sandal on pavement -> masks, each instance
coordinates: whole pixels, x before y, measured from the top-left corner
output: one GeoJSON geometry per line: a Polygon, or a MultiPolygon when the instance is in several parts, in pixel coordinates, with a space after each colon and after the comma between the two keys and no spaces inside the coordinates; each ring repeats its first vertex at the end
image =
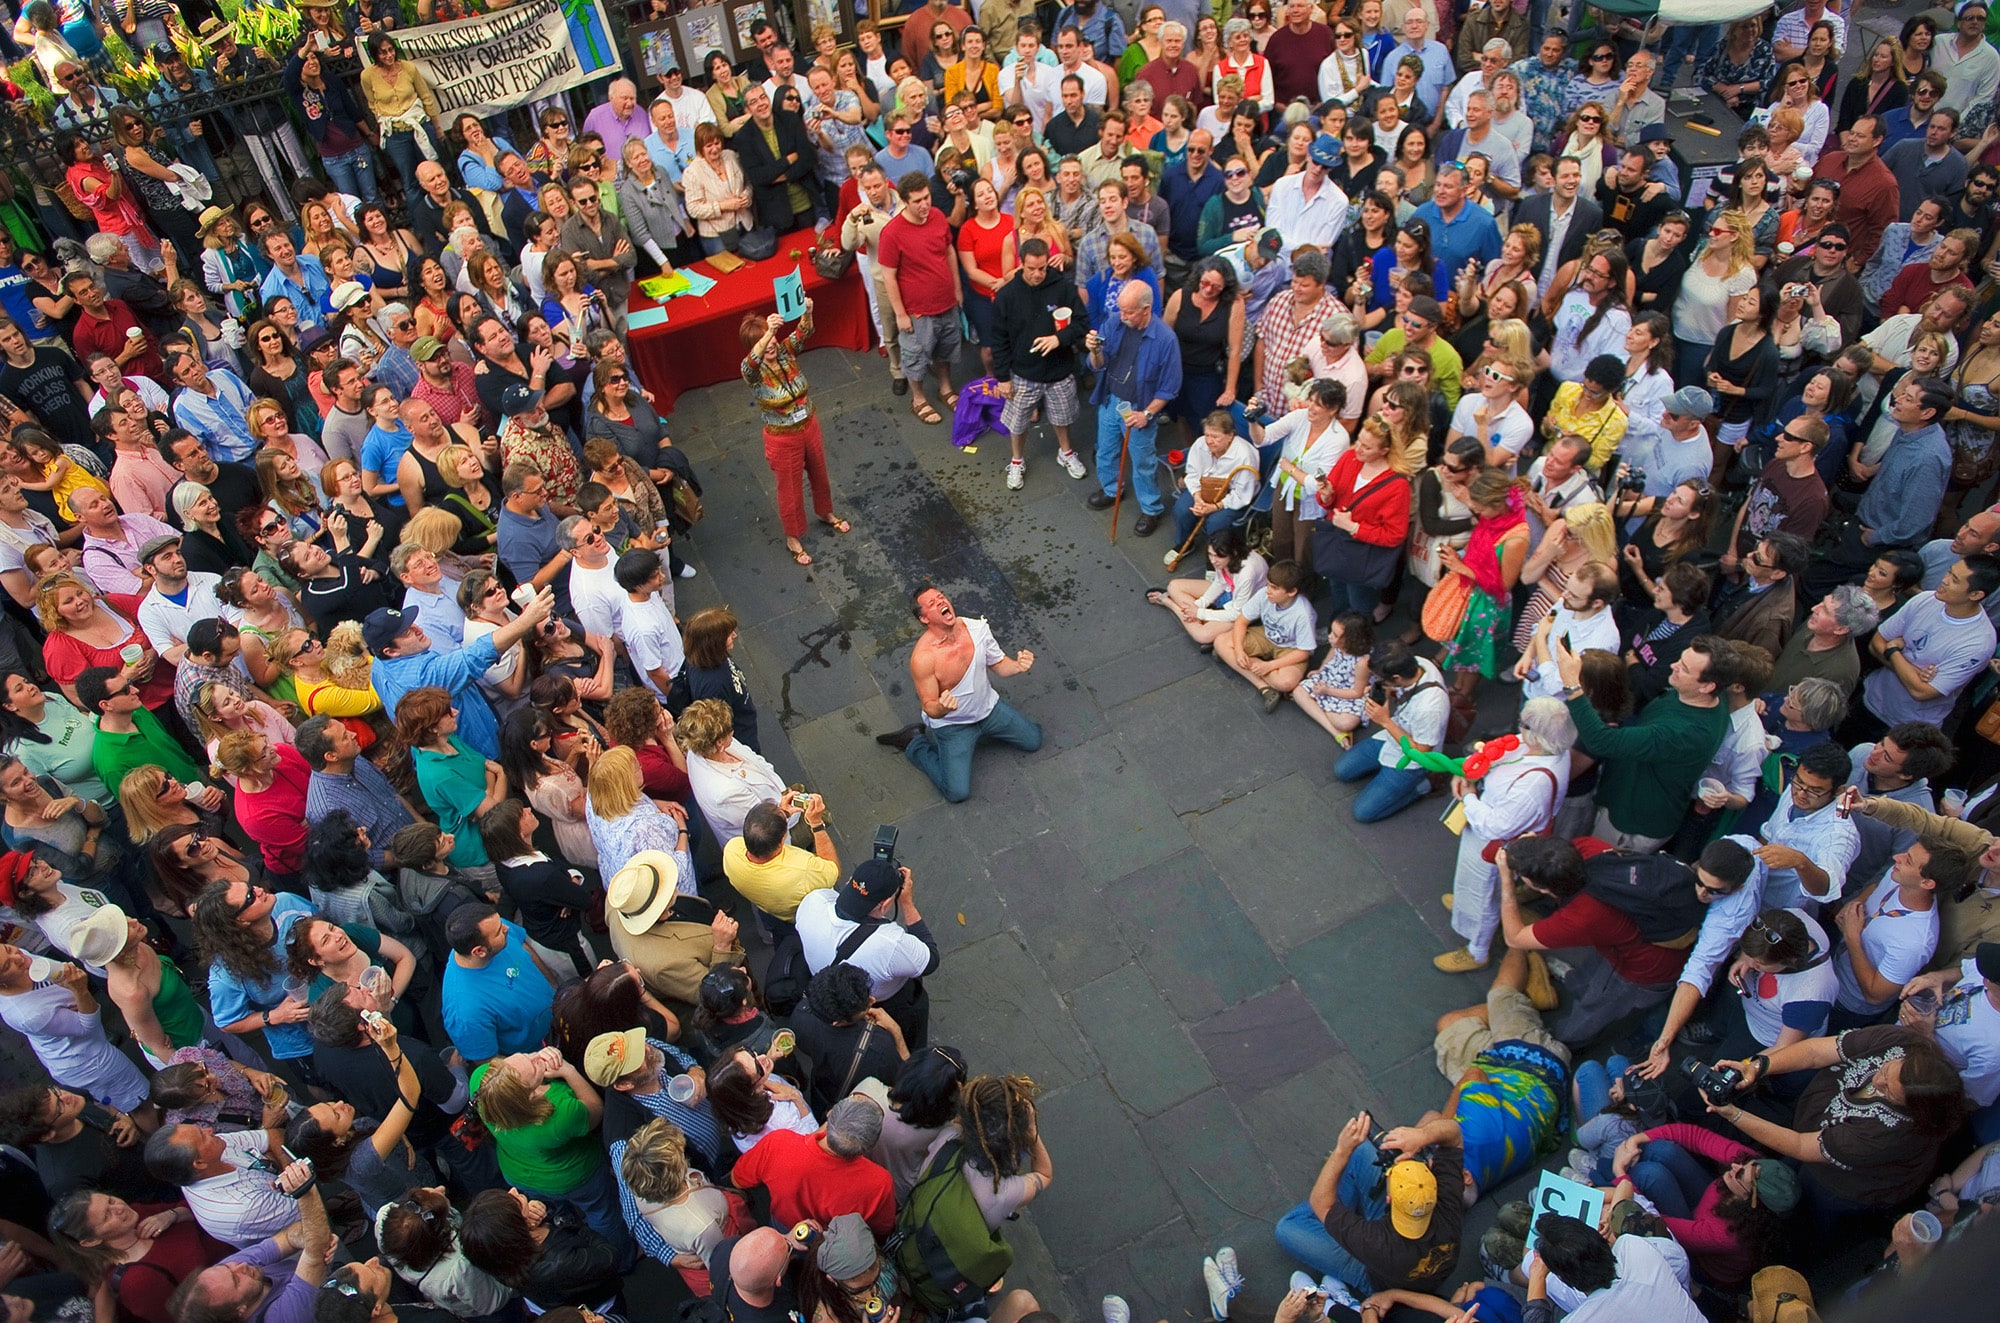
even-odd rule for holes
{"type": "Polygon", "coordinates": [[[851,525],[844,519],[837,517],[821,519],[820,522],[835,533],[844,535],[851,531],[851,525]]]}
{"type": "Polygon", "coordinates": [[[959,393],[956,391],[947,391],[942,395],[942,400],[946,408],[955,410],[957,404],[959,399],[959,393]]]}
{"type": "Polygon", "coordinates": [[[802,547],[788,547],[787,550],[797,564],[801,566],[809,566],[813,564],[813,559],[809,553],[802,547]]]}
{"type": "Polygon", "coordinates": [[[942,417],[934,407],[927,401],[913,398],[911,404],[911,412],[922,422],[928,425],[936,425],[942,421],[942,417]]]}
{"type": "Polygon", "coordinates": [[[1166,595],[1164,591],[1159,589],[1147,589],[1144,594],[1146,600],[1150,603],[1156,605],[1166,605],[1166,595]]]}

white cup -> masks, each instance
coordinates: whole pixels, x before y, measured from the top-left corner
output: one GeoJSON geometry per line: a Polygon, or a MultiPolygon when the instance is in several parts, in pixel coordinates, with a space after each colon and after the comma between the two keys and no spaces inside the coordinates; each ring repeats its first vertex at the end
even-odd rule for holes
{"type": "Polygon", "coordinates": [[[1697,787],[1698,795],[1704,799],[1722,796],[1727,793],[1727,786],[1717,779],[1710,777],[1704,777],[1699,780],[1697,787]]]}
{"type": "Polygon", "coordinates": [[[28,966],[28,973],[31,980],[37,987],[52,981],[60,963],[45,956],[36,955],[30,958],[28,966]]]}
{"type": "Polygon", "coordinates": [[[666,1092],[672,1101],[685,1105],[694,1098],[696,1086],[693,1076],[683,1073],[671,1078],[667,1083],[666,1092]]]}
{"type": "Polygon", "coordinates": [[[519,608],[526,609],[535,599],[538,591],[530,584],[525,583],[519,585],[513,590],[512,599],[519,608]]]}

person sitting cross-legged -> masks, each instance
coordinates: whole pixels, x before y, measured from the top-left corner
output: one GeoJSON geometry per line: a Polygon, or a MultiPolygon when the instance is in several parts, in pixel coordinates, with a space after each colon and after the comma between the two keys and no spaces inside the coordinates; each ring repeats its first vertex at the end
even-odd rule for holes
{"type": "Polygon", "coordinates": [[[1318,628],[1314,609],[1301,590],[1305,572],[1294,561],[1282,560],[1270,566],[1265,586],[1241,599],[1231,630],[1215,639],[1216,656],[1257,688],[1267,713],[1273,712],[1303,679],[1317,642],[1318,628]]]}
{"type": "Polygon", "coordinates": [[[1275,1226],[1278,1244],[1295,1259],[1326,1275],[1319,1288],[1338,1301],[1346,1288],[1364,1296],[1382,1289],[1437,1290],[1455,1269],[1465,1201],[1462,1131],[1457,1121],[1440,1116],[1418,1126],[1393,1128],[1380,1138],[1379,1146],[1398,1155],[1378,1190],[1378,1146],[1373,1119],[1364,1111],[1348,1122],[1315,1179],[1307,1199],[1286,1213],[1275,1226]]]}
{"type": "Polygon", "coordinates": [[[1382,687],[1366,699],[1363,713],[1379,732],[1348,749],[1334,765],[1335,778],[1348,782],[1372,779],[1353,802],[1354,820],[1365,823],[1384,820],[1424,797],[1429,791],[1429,773],[1406,758],[1403,741],[1415,752],[1435,751],[1444,744],[1451,709],[1440,672],[1430,660],[1416,656],[1409,646],[1395,639],[1378,643],[1368,656],[1369,672],[1382,687]]]}

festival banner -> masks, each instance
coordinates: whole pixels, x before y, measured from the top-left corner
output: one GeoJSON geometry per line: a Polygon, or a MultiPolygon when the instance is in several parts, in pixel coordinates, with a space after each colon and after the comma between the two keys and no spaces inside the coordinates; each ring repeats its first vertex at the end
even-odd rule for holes
{"type": "Polygon", "coordinates": [[[395,31],[399,58],[420,68],[435,86],[439,106],[447,123],[463,111],[486,116],[571,89],[621,69],[622,63],[601,0],[526,0],[490,14],[395,31]]]}

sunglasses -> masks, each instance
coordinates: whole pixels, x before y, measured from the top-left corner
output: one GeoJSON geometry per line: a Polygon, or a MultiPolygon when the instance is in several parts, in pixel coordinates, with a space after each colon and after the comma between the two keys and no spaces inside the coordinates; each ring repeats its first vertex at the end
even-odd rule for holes
{"type": "Polygon", "coordinates": [[[606,379],[606,385],[612,385],[627,384],[630,378],[626,375],[620,374],[611,376],[606,379]]]}
{"type": "Polygon", "coordinates": [[[1223,173],[1225,179],[1235,179],[1248,178],[1249,172],[1245,169],[1225,169],[1223,173]]]}
{"type": "Polygon", "coordinates": [[[1845,240],[1832,239],[1819,241],[1816,246],[1829,252],[1838,252],[1847,250],[1849,246],[1845,240]]]}
{"type": "Polygon", "coordinates": [[[285,526],[282,520],[274,520],[259,527],[259,536],[269,536],[282,530],[285,526]]]}
{"type": "Polygon", "coordinates": [[[910,136],[912,132],[911,128],[905,127],[899,128],[891,128],[889,132],[891,136],[910,136]]]}
{"type": "Polygon", "coordinates": [[[1590,116],[1579,116],[1578,120],[1579,124],[1601,125],[1604,121],[1601,116],[1592,115],[1590,116]]]}
{"type": "Polygon", "coordinates": [[[1598,52],[1589,56],[1589,62],[1593,63],[1600,62],[1611,62],[1615,60],[1615,55],[1610,52],[1598,52]]]}
{"type": "Polygon", "coordinates": [[[545,129],[569,128],[569,121],[566,119],[549,120],[544,126],[545,129]]]}
{"type": "Polygon", "coordinates": [[[1511,384],[1515,381],[1512,376],[1492,366],[1482,369],[1482,374],[1486,380],[1497,382],[1505,382],[1511,384]]]}
{"type": "Polygon", "coordinates": [[[1803,88],[1809,86],[1808,80],[1788,80],[1784,85],[1787,90],[1798,88],[1803,88]]]}

